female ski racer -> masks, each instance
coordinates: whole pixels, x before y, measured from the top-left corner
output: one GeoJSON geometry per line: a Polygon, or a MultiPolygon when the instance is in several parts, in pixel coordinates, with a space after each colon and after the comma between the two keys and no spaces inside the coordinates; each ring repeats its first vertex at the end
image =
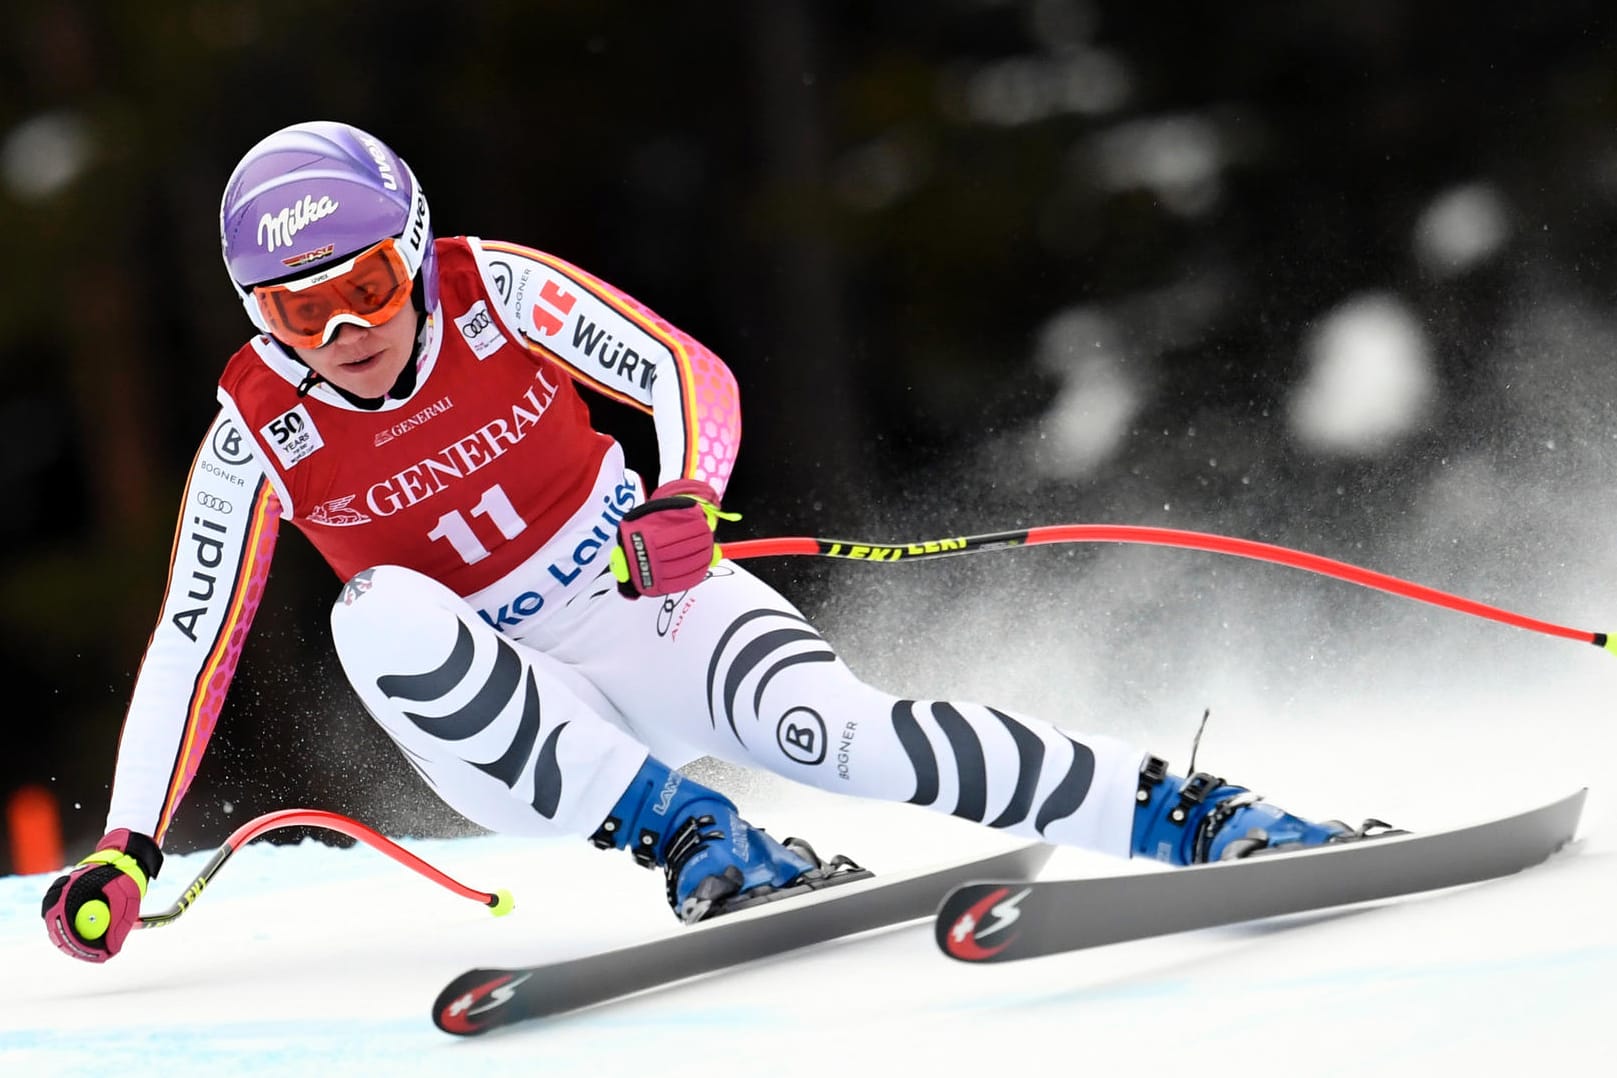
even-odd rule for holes
{"type": "Polygon", "coordinates": [[[48,887],[42,911],[51,940],[71,957],[101,963],[120,951],[163,859],[159,848],[201,760],[263,591],[280,520],[300,529],[344,581],[330,617],[335,652],[360,701],[442,799],[469,820],[499,833],[578,836],[665,871],[669,904],[687,922],[837,879],[847,866],[749,825],[732,802],[673,767],[705,753],[839,793],[923,805],[1018,835],[1180,865],[1357,838],[1363,831],[1293,817],[1210,774],[1170,775],[1163,761],[1122,743],[976,703],[898,698],[859,680],[797,608],[716,549],[713,534],[741,435],[736,381],[716,355],[635,300],[584,270],[538,249],[469,237],[434,239],[427,200],[407,164],[377,138],[344,123],[314,122],[281,129],[249,150],[226,184],[220,218],[224,263],[249,319],[259,331],[223,368],[217,416],[201,442],[183,496],[165,596],[122,727],[106,834],[92,854],[48,887]],[[652,414],[661,463],[649,493],[614,440],[592,428],[579,385],[652,414]]]}

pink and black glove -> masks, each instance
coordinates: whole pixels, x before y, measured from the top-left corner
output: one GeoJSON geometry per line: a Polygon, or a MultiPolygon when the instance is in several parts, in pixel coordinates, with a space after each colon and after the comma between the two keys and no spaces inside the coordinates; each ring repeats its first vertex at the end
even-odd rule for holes
{"type": "Polygon", "coordinates": [[[671,595],[699,584],[721,556],[713,535],[718,519],[737,520],[739,515],[719,511],[716,494],[707,483],[693,479],[680,479],[663,484],[653,491],[648,501],[628,512],[618,525],[619,544],[611,554],[611,567],[621,592],[630,597],[671,595]]]}
{"type": "Polygon", "coordinates": [[[156,843],[149,837],[122,828],[105,835],[94,852],[68,873],[54,880],[45,893],[41,911],[51,940],[63,952],[82,961],[101,963],[118,953],[139,917],[140,902],[146,892],[148,880],[156,876],[164,858],[156,843]]]}

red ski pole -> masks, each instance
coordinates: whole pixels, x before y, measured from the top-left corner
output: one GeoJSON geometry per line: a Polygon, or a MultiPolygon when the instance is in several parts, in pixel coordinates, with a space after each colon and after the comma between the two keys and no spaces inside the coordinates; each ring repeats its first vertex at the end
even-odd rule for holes
{"type": "Polygon", "coordinates": [[[323,810],[287,809],[264,814],[242,825],[216,851],[205,866],[172,906],[159,913],[140,916],[136,928],[162,927],[174,922],[193,904],[221,867],[238,849],[265,832],[290,826],[315,826],[342,833],[367,844],[456,894],[488,906],[494,916],[502,916],[515,907],[510,891],[482,892],[461,883],[369,827],[351,818],[323,810]]]}
{"type": "Polygon", "coordinates": [[[1605,634],[1555,624],[1369,569],[1282,546],[1207,533],[1152,526],[1085,524],[1066,524],[899,544],[803,537],[779,537],[723,543],[722,555],[734,559],[798,555],[887,563],[962,555],[988,550],[1058,543],[1127,543],[1184,548],[1236,556],[1288,566],[1542,634],[1587,642],[1617,655],[1617,641],[1605,634]]]}

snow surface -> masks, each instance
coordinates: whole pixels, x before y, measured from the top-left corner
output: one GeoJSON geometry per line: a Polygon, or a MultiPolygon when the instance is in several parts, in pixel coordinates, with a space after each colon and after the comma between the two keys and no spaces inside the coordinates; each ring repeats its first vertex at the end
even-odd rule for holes
{"type": "MultiPolygon", "coordinates": [[[[519,909],[500,920],[364,847],[249,845],[175,925],[136,934],[115,962],[92,968],[59,956],[45,940],[36,911],[45,876],[0,878],[0,1074],[17,1075],[447,1075],[451,1074],[654,1075],[885,1073],[948,1075],[1035,1065],[1060,1073],[1114,1074],[1129,1068],[1229,1066],[1254,1075],[1546,1074],[1606,1055],[1617,1043],[1610,1020],[1617,982],[1611,788],[1594,788],[1579,842],[1547,864],[1502,881],[1326,915],[1206,931],[998,967],[965,967],[939,955],[924,924],[882,932],[479,1039],[452,1039],[430,1025],[429,1007],[444,982],[467,966],[560,958],[678,930],[660,899],[660,877],[575,842],[534,842],[495,837],[409,841],[411,849],[474,887],[511,887],[519,909]]],[[[751,791],[770,826],[857,854],[879,872],[1005,844],[1005,837],[912,807],[849,802],[777,783],[751,791]]],[[[1499,773],[1468,772],[1434,778],[1476,807],[1522,808],[1574,782],[1502,786],[1499,773]]],[[[203,853],[169,859],[148,908],[166,906],[206,861],[203,853]]],[[[1125,864],[1060,850],[1046,875],[1119,871],[1125,864]]],[[[1454,812],[1433,814],[1432,827],[1463,821],[1454,812]]]]}

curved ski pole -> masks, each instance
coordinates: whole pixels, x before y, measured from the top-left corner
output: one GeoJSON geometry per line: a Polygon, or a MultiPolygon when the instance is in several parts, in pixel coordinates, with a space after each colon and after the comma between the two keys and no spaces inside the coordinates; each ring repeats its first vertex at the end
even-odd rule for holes
{"type": "Polygon", "coordinates": [[[1601,633],[1554,624],[1369,569],[1283,546],[1213,534],[1154,526],[1089,524],[1066,524],[897,544],[804,537],[779,537],[723,543],[722,556],[734,559],[798,555],[883,563],[953,556],[1006,548],[1060,543],[1127,543],[1193,549],[1280,564],[1542,634],[1587,642],[1617,655],[1617,639],[1601,633]]]}
{"type": "Polygon", "coordinates": [[[263,833],[283,827],[310,826],[336,831],[365,843],[458,895],[475,900],[490,908],[494,916],[502,916],[515,907],[510,891],[483,892],[462,884],[396,843],[354,819],[324,810],[288,809],[264,814],[239,827],[218,849],[173,905],[159,913],[140,916],[135,928],[163,927],[172,923],[188,910],[222,866],[239,848],[263,833]]]}

